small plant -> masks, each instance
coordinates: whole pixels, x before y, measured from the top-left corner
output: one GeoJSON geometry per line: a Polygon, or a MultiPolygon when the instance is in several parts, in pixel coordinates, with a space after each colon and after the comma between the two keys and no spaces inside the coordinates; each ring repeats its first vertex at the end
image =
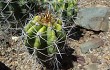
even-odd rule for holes
{"type": "Polygon", "coordinates": [[[27,37],[26,35],[25,44],[29,50],[32,55],[33,51],[33,50],[30,49],[34,49],[36,50],[36,54],[38,58],[39,59],[40,59],[42,63],[44,63],[45,66],[45,63],[49,61],[50,62],[54,59],[58,58],[55,56],[58,54],[59,54],[61,58],[61,51],[63,50],[66,38],[66,34],[62,27],[62,21],[59,19],[55,17],[56,16],[48,12],[45,13],[43,13],[34,17],[24,28],[24,32],[25,30],[27,37]]]}

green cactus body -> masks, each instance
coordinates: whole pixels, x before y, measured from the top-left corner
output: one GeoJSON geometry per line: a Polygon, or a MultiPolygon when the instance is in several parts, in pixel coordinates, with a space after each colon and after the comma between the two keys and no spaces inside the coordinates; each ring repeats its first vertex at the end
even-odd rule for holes
{"type": "Polygon", "coordinates": [[[39,32],[37,31],[43,26],[41,25],[33,25],[27,32],[28,36],[33,36],[37,33],[35,32],[39,32]]]}
{"type": "Polygon", "coordinates": [[[40,37],[39,36],[35,38],[35,40],[34,47],[38,49],[40,49],[41,44],[40,37]]]}
{"type": "Polygon", "coordinates": [[[61,26],[62,24],[62,20],[58,19],[56,23],[60,24],[61,26]]]}
{"type": "Polygon", "coordinates": [[[34,17],[32,22],[35,23],[40,21],[41,17],[40,16],[36,16],[34,17]]]}
{"type": "Polygon", "coordinates": [[[62,48],[64,47],[64,43],[66,39],[66,35],[65,32],[62,27],[62,22],[63,24],[62,20],[59,19],[54,17],[54,15],[53,15],[48,12],[44,13],[46,14],[41,14],[37,16],[34,17],[31,21],[36,24],[32,25],[30,25],[26,24],[28,25],[27,28],[26,32],[27,34],[30,38],[27,38],[26,42],[27,41],[25,45],[28,46],[32,47],[32,48],[36,49],[36,54],[38,58],[43,60],[50,59],[52,56],[53,58],[55,54],[60,53],[62,48]],[[61,42],[64,41],[63,43],[59,43],[57,42],[61,42]],[[36,25],[37,24],[39,25],[36,25]],[[47,57],[48,56],[50,57],[47,57]]]}
{"type": "Polygon", "coordinates": [[[26,32],[34,25],[36,24],[31,21],[24,27],[24,31],[26,32]]]}
{"type": "Polygon", "coordinates": [[[25,39],[25,44],[27,47],[31,47],[31,49],[34,45],[33,42],[35,42],[35,38],[30,39],[28,36],[26,40],[25,39]]]}
{"type": "Polygon", "coordinates": [[[47,27],[45,26],[43,26],[38,32],[37,31],[38,35],[35,39],[34,47],[38,49],[45,48],[41,46],[43,43],[41,38],[40,37],[40,36],[45,39],[45,36],[47,27]],[[44,35],[44,36],[43,37],[43,35],[44,35]]]}
{"type": "Polygon", "coordinates": [[[41,24],[40,26],[38,22],[40,21],[40,16],[36,16],[30,21],[29,22],[24,28],[24,30],[26,33],[29,29],[32,30],[33,29],[34,30],[34,27],[38,32],[39,27],[41,27],[41,24]],[[31,27],[33,26],[33,28],[31,27]],[[37,26],[38,26],[38,27],[37,28],[37,26]],[[30,28],[31,28],[31,29],[30,29],[30,28]]]}
{"type": "Polygon", "coordinates": [[[66,34],[64,30],[63,30],[61,25],[56,23],[53,25],[55,26],[57,37],[61,40],[59,41],[64,40],[66,39],[66,34]]]}
{"type": "Polygon", "coordinates": [[[51,54],[56,52],[57,51],[55,46],[54,43],[57,39],[57,38],[53,29],[51,28],[53,27],[48,27],[47,30],[47,44],[49,47],[47,49],[48,53],[51,54]]]}

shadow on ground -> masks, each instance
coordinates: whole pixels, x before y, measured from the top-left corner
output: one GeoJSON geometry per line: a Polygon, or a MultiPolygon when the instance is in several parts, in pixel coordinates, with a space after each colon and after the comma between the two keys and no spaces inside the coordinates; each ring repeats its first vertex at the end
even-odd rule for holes
{"type": "Polygon", "coordinates": [[[4,64],[5,63],[0,62],[0,70],[12,70],[4,64]]]}
{"type": "MultiPolygon", "coordinates": [[[[74,67],[73,62],[76,61],[77,61],[77,56],[71,54],[74,52],[74,49],[70,48],[66,48],[66,49],[62,51],[67,54],[62,54],[61,56],[58,54],[53,56],[54,58],[49,61],[48,60],[45,64],[44,62],[44,66],[46,67],[46,70],[67,70],[74,67]],[[62,59],[61,57],[62,55],[62,59]]],[[[43,69],[42,68],[42,70],[43,70],[43,69]]]]}
{"type": "Polygon", "coordinates": [[[83,37],[82,33],[84,32],[80,29],[84,29],[82,27],[76,26],[72,28],[69,28],[65,29],[66,32],[69,31],[68,33],[68,37],[74,39],[74,40],[78,40],[82,37],[83,37]]]}

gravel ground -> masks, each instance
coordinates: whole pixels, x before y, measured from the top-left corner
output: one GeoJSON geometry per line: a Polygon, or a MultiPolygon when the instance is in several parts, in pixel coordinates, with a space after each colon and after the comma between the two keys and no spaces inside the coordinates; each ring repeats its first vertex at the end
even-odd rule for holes
{"type": "MultiPolygon", "coordinates": [[[[71,40],[69,41],[69,45],[70,47],[75,49],[76,54],[84,57],[85,61],[85,63],[79,63],[75,62],[74,65],[74,67],[68,70],[110,70],[110,27],[108,32],[100,32],[98,33],[84,29],[81,28],[80,31],[84,32],[82,34],[83,36],[78,39],[80,40],[71,40]],[[89,53],[83,54],[81,51],[79,46],[83,43],[89,40],[93,39],[95,38],[99,38],[103,39],[104,43],[104,45],[99,47],[100,48],[94,49],[89,51],[89,53]]],[[[23,45],[23,41],[22,43],[21,37],[20,37],[16,35],[11,34],[13,33],[4,32],[0,30],[0,62],[4,63],[4,64],[12,70],[41,70],[42,66],[37,63],[35,58],[29,54],[25,47],[23,45]],[[15,36],[14,40],[12,37],[12,36],[14,37],[15,36]]],[[[79,8],[89,7],[96,6],[103,6],[110,7],[110,0],[79,0],[79,8]]],[[[1,69],[0,67],[0,70],[9,70],[7,69],[1,69]]]]}
{"type": "Polygon", "coordinates": [[[79,8],[91,7],[95,7],[93,6],[97,7],[96,6],[98,7],[99,6],[103,6],[110,7],[110,0],[79,0],[79,6],[78,4],[79,8]]]}

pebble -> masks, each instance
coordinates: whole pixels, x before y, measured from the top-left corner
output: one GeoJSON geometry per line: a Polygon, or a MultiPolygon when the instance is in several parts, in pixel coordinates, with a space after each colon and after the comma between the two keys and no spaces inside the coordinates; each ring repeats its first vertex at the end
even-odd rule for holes
{"type": "Polygon", "coordinates": [[[106,55],[104,58],[107,60],[110,60],[110,55],[106,55]]]}
{"type": "Polygon", "coordinates": [[[90,58],[92,63],[97,63],[97,59],[98,61],[97,56],[91,55],[90,55],[89,56],[90,58]]]}

